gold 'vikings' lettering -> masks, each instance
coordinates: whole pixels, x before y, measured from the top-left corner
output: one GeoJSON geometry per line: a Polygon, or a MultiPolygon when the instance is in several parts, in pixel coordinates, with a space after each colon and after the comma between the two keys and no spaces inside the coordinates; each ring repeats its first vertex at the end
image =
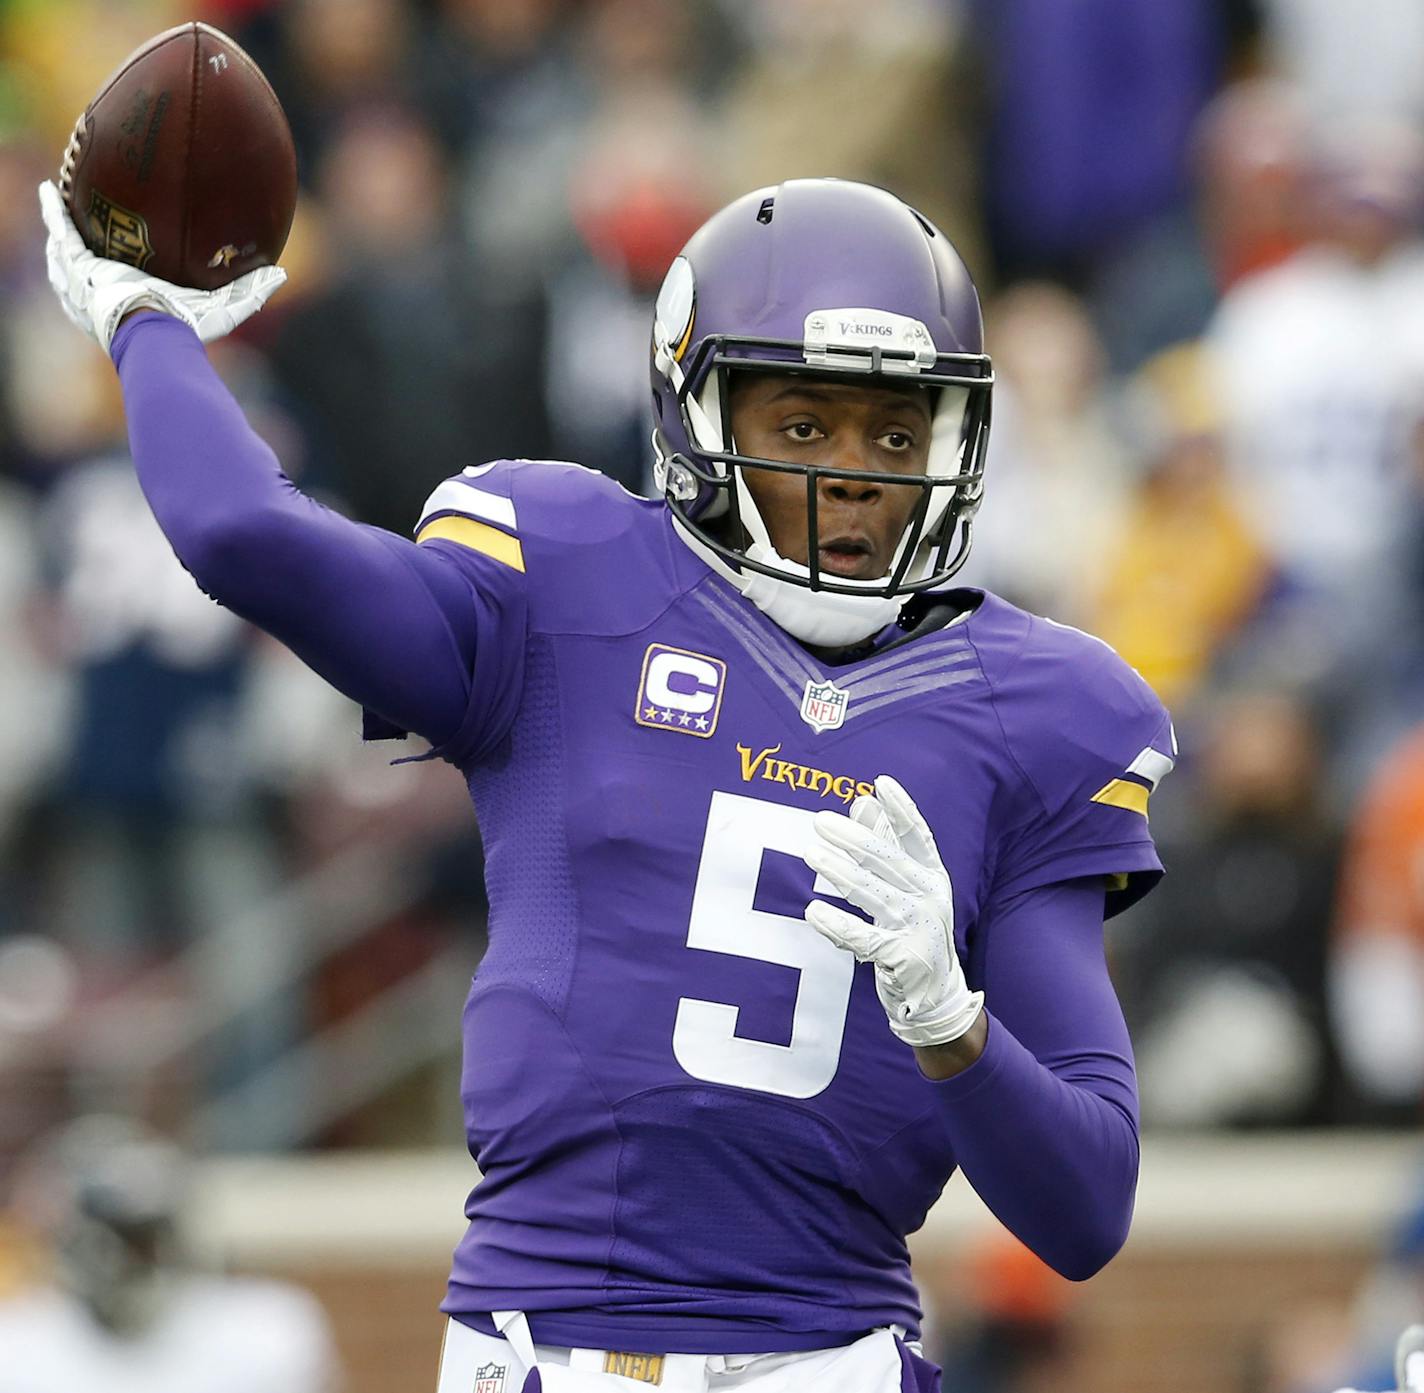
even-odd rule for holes
{"type": "Polygon", "coordinates": [[[742,778],[744,782],[750,782],[761,764],[770,756],[778,752],[781,748],[780,744],[764,749],[753,758],[749,747],[738,744],[736,748],[741,759],[742,778]]]}
{"type": "Polygon", "coordinates": [[[774,757],[781,749],[780,743],[754,752],[742,743],[736,746],[740,759],[741,775],[743,782],[751,782],[757,777],[773,783],[785,783],[790,787],[812,791],[823,797],[835,797],[848,804],[858,795],[868,795],[874,792],[874,784],[774,757]]]}

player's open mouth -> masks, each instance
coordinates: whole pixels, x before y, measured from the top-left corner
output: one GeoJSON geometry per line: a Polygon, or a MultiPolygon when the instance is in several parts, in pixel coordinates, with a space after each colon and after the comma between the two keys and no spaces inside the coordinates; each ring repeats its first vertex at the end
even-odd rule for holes
{"type": "Polygon", "coordinates": [[[846,535],[831,538],[821,544],[817,554],[819,568],[824,572],[847,578],[869,579],[874,577],[874,549],[866,537],[855,535],[846,535]]]}

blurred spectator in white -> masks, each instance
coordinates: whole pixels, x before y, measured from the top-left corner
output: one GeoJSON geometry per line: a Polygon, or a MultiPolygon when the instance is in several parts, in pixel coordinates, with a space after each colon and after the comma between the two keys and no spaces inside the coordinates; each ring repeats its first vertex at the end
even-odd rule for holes
{"type": "MultiPolygon", "coordinates": [[[[112,401],[107,392],[87,419],[92,438],[44,497],[37,533],[44,539],[49,586],[48,635],[73,678],[74,697],[54,799],[60,847],[51,877],[50,924],[92,967],[122,976],[181,945],[231,904],[244,904],[276,875],[252,817],[252,787],[233,742],[249,653],[247,627],[201,594],[153,524],[127,459],[112,436],[112,401]]],[[[237,349],[224,357],[234,386],[257,407],[254,382],[244,380],[237,349]]],[[[83,443],[73,423],[70,446],[83,443]]]]}
{"type": "Polygon", "coordinates": [[[1330,1118],[1333,1083],[1327,1043],[1325,967],[1339,846],[1321,804],[1319,734],[1306,708],[1285,694],[1251,693],[1219,700],[1190,743],[1199,756],[1188,768],[1192,805],[1158,835],[1170,873],[1152,900],[1113,921],[1109,942],[1115,978],[1135,1042],[1144,1122],[1175,1126],[1318,1123],[1330,1118]]]}
{"type": "Polygon", "coordinates": [[[1270,67],[1301,87],[1308,107],[1322,122],[1333,123],[1362,116],[1389,117],[1416,124],[1424,119],[1424,9],[1414,0],[1353,0],[1346,6],[1331,0],[1256,0],[1262,24],[1263,57],[1270,67]]]}
{"type": "Polygon", "coordinates": [[[1331,1001],[1333,1024],[1347,1079],[1369,1112],[1417,1121],[1424,1103],[1424,729],[1417,728],[1385,755],[1359,804],[1349,830],[1331,962],[1331,1001]]]}
{"type": "MultiPolygon", "coordinates": [[[[48,721],[14,726],[26,743],[6,765],[4,794],[24,803],[7,868],[13,891],[15,928],[50,935],[74,954],[87,1007],[171,960],[272,894],[281,881],[282,867],[238,733],[252,649],[246,627],[199,592],[155,527],[121,445],[112,371],[92,345],[55,334],[56,318],[26,299],[3,331],[24,336],[12,398],[25,452],[54,479],[21,522],[39,558],[15,580],[29,591],[14,602],[30,619],[7,628],[7,643],[30,637],[0,681],[0,699],[14,686],[48,721]]],[[[184,982],[197,1010],[228,1020],[222,1004],[278,973],[298,944],[294,926],[276,914],[233,941],[221,969],[184,982]]],[[[281,1048],[297,1026],[298,1003],[290,993],[258,992],[222,1039],[210,1085],[228,1084],[281,1048]]],[[[257,409],[262,389],[256,359],[233,346],[222,357],[234,385],[257,409]]],[[[251,1116],[236,1120],[232,1146],[280,1145],[284,1140],[251,1116]]],[[[5,551],[7,568],[25,556],[20,546],[5,551]]],[[[265,422],[282,437],[279,419],[265,422]]]]}
{"type": "Polygon", "coordinates": [[[334,1393],[341,1381],[326,1316],[308,1292],[284,1283],[206,1274],[189,1268],[183,1242],[182,1212],[187,1182],[185,1159],[174,1147],[135,1124],[117,1117],[91,1116],[73,1123],[35,1149],[17,1178],[15,1217],[33,1233],[52,1268],[44,1279],[0,1302],[0,1393],[72,1393],[76,1388],[136,1393],[334,1393]]]}
{"type": "Polygon", "coordinates": [[[538,299],[512,297],[497,276],[470,259],[449,216],[446,162],[430,128],[412,111],[394,108],[357,115],[333,137],[318,172],[325,257],[323,284],[302,286],[281,321],[270,350],[274,374],[306,438],[308,481],[332,491],[360,520],[405,534],[443,469],[493,458],[546,454],[547,431],[541,388],[543,309],[538,299]]]}
{"type": "Polygon", "coordinates": [[[1318,237],[1276,268],[1240,283],[1224,300],[1210,330],[1232,460],[1280,562],[1294,580],[1320,592],[1357,602],[1394,583],[1399,524],[1412,487],[1412,433],[1424,378],[1424,245],[1417,228],[1424,186],[1424,149],[1412,131],[1359,127],[1337,133],[1321,156],[1317,175],[1318,237]]]}
{"type": "Polygon", "coordinates": [[[723,104],[721,167],[731,195],[798,175],[830,174],[889,187],[945,232],[983,287],[988,266],[975,183],[973,137],[975,83],[967,43],[967,5],[961,0],[804,0],[721,0],[750,45],[746,61],[730,80],[723,104]]]}
{"type": "Polygon", "coordinates": [[[985,502],[974,523],[974,547],[964,573],[965,581],[989,587],[1031,610],[1074,625],[1083,623],[1102,580],[1102,562],[1121,527],[1131,481],[1128,462],[1113,425],[1101,346],[1082,302],[1073,293],[1047,282],[1027,282],[1007,290],[989,305],[986,338],[992,345],[996,375],[994,432],[990,442],[985,502]]]}
{"type": "Polygon", "coordinates": [[[1120,247],[1101,266],[1091,288],[1092,303],[1112,365],[1120,373],[1134,370],[1153,354],[1203,334],[1222,295],[1249,276],[1282,262],[1299,248],[1304,231],[1304,186],[1308,151],[1306,110],[1298,92],[1277,79],[1257,78],[1227,86],[1201,114],[1188,145],[1193,194],[1190,206],[1173,207],[1120,247]]]}
{"type": "Polygon", "coordinates": [[[1272,565],[1225,469],[1221,439],[1220,398],[1210,366],[1197,344],[1183,344],[1154,356],[1136,376],[1127,395],[1127,432],[1139,457],[1142,476],[1101,553],[1101,581],[1085,627],[1111,645],[1145,677],[1182,722],[1193,699],[1210,680],[1218,656],[1255,614],[1269,585],[1272,565]]]}
{"type": "Polygon", "coordinates": [[[988,0],[973,7],[985,90],[983,169],[985,210],[999,270],[1005,279],[1044,274],[1076,284],[1113,252],[1120,240],[1184,199],[1187,133],[1218,82],[1229,38],[1223,6],[1203,0],[1090,0],[988,0]]]}
{"type": "Polygon", "coordinates": [[[1251,660],[1274,681],[1307,685],[1322,703],[1332,727],[1334,797],[1349,797],[1361,774],[1400,724],[1395,710],[1417,646],[1400,640],[1416,631],[1418,604],[1406,559],[1419,494],[1417,429],[1424,386],[1424,244],[1417,227],[1424,190],[1424,145],[1413,131],[1370,124],[1338,128],[1321,148],[1314,177],[1315,239],[1287,261],[1238,284],[1225,298],[1207,336],[1216,359],[1230,462],[1251,514],[1280,566],[1284,586],[1251,660]]]}

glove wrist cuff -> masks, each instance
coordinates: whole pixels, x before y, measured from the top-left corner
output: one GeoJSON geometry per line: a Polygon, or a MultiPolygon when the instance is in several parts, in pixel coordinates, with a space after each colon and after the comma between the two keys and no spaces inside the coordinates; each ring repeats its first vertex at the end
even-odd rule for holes
{"type": "Polygon", "coordinates": [[[121,321],[127,314],[140,309],[149,309],[175,317],[194,327],[192,317],[184,313],[178,305],[150,288],[146,287],[132,290],[114,298],[113,303],[103,306],[103,315],[95,314],[95,325],[105,352],[111,352],[112,341],[121,321]]]}
{"type": "Polygon", "coordinates": [[[903,1042],[917,1048],[925,1048],[952,1043],[960,1038],[972,1028],[983,1010],[984,994],[980,991],[965,994],[964,998],[950,1009],[926,1019],[906,1021],[890,1018],[891,1031],[903,1042]]]}

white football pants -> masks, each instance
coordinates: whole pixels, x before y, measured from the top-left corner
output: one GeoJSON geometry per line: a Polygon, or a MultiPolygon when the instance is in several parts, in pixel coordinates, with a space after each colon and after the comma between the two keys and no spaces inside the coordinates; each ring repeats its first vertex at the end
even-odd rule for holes
{"type": "Polygon", "coordinates": [[[650,1393],[655,1380],[659,1393],[901,1393],[901,1362],[893,1333],[879,1330],[847,1346],[808,1352],[718,1355],[668,1353],[659,1364],[649,1368],[646,1357],[599,1350],[533,1346],[522,1313],[495,1313],[502,1336],[485,1335],[452,1319],[448,1321],[442,1350],[437,1393],[522,1393],[529,1368],[537,1362],[542,1393],[650,1393]]]}

